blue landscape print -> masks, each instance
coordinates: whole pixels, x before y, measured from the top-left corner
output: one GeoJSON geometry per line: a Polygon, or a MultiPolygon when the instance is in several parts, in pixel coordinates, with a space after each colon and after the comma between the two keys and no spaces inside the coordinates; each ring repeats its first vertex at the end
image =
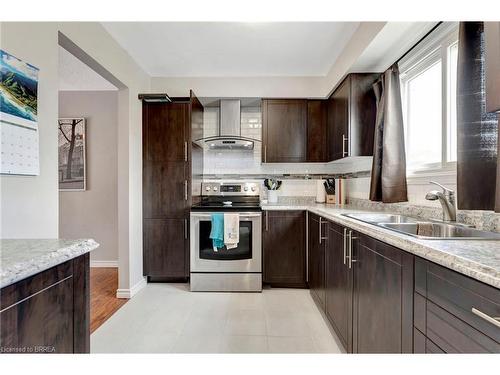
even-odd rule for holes
{"type": "Polygon", "coordinates": [[[19,118],[33,122],[37,122],[37,100],[38,68],[24,62],[4,51],[0,49],[0,112],[19,118]]]}

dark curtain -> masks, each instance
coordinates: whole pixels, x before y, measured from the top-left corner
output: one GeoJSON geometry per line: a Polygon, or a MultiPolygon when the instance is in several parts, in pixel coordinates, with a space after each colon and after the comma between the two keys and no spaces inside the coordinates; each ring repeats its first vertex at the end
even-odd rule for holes
{"type": "Polygon", "coordinates": [[[374,140],[374,154],[372,167],[370,193],[370,200],[391,203],[407,201],[406,165],[403,121],[401,100],[399,72],[397,64],[395,64],[380,76],[382,77],[373,85],[377,103],[377,110],[374,140]]]}
{"type": "MultiPolygon", "coordinates": [[[[484,26],[482,22],[461,22],[459,29],[458,69],[457,86],[457,192],[459,209],[478,210],[494,210],[495,204],[497,169],[497,153],[498,121],[496,115],[486,112],[486,107],[484,45],[484,26]]],[[[500,202],[498,202],[496,210],[500,210],[500,202]]]]}

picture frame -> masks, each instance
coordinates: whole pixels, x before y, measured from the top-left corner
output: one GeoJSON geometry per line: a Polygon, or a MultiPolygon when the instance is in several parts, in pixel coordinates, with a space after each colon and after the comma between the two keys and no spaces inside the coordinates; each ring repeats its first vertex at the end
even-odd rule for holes
{"type": "Polygon", "coordinates": [[[76,117],[72,118],[58,118],[58,171],[59,191],[85,191],[87,186],[86,177],[86,119],[83,117],[76,117]]]}

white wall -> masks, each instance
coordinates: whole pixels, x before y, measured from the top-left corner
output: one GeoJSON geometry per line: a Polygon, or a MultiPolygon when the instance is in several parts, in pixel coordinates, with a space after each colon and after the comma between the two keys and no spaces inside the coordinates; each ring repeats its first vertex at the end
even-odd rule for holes
{"type": "Polygon", "coordinates": [[[86,123],[86,191],[60,191],[59,196],[59,238],[93,238],[100,244],[99,248],[91,253],[91,261],[109,261],[117,263],[118,259],[118,212],[117,181],[118,169],[117,158],[118,108],[118,91],[59,91],[59,118],[85,117],[86,123]]]}
{"type": "Polygon", "coordinates": [[[39,68],[38,101],[38,120],[40,163],[40,174],[36,176],[0,176],[1,197],[0,201],[1,215],[0,238],[56,238],[58,234],[58,190],[57,157],[58,75],[58,54],[57,29],[54,24],[48,23],[39,24],[27,23],[0,23],[0,48],[22,60],[39,68]]]}
{"type": "Polygon", "coordinates": [[[39,177],[1,177],[2,238],[58,237],[57,140],[58,96],[58,32],[60,31],[84,52],[80,57],[99,67],[100,74],[107,74],[110,81],[120,89],[118,96],[119,117],[118,140],[118,202],[119,260],[120,264],[119,287],[127,293],[136,286],[144,282],[142,274],[142,110],[141,103],[137,98],[138,93],[150,91],[150,78],[116,42],[99,23],[90,22],[56,23],[1,23],[1,47],[16,56],[35,65],[40,68],[38,103],[39,109],[41,173],[39,177]]]}

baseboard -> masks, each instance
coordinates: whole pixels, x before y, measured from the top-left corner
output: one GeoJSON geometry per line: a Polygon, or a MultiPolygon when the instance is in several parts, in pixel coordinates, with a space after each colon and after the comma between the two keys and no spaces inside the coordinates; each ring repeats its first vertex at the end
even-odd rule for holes
{"type": "Polygon", "coordinates": [[[129,299],[133,297],[138,292],[147,285],[147,283],[146,278],[142,278],[141,280],[129,289],[117,289],[116,296],[118,298],[124,298],[129,299]]]}
{"type": "Polygon", "coordinates": [[[91,260],[90,263],[90,267],[103,268],[118,268],[118,261],[107,261],[91,260]]]}

